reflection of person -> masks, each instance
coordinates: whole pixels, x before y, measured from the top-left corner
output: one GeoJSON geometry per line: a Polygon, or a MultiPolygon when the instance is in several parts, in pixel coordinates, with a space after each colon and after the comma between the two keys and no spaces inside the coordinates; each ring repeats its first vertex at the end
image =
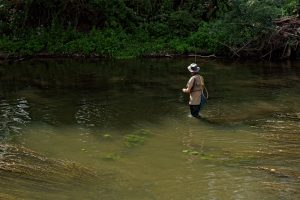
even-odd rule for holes
{"type": "Polygon", "coordinates": [[[204,85],[204,81],[203,77],[198,74],[200,67],[197,66],[197,64],[193,63],[187,67],[189,71],[190,71],[192,76],[187,83],[187,84],[186,88],[184,88],[181,90],[185,93],[189,93],[190,94],[190,98],[189,102],[191,115],[198,118],[199,116],[201,100],[201,95],[203,91],[204,85]]]}

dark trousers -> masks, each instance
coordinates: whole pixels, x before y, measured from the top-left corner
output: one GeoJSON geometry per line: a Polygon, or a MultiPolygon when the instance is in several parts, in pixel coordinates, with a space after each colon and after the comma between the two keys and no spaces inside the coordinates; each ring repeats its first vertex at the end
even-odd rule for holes
{"type": "Polygon", "coordinates": [[[201,109],[200,105],[190,105],[190,111],[192,116],[195,117],[199,117],[200,107],[201,109]]]}

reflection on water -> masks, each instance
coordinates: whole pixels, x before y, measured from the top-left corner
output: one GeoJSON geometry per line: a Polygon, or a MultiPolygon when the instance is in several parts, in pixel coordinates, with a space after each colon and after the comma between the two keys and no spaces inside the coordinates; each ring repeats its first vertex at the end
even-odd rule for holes
{"type": "Polygon", "coordinates": [[[300,199],[300,173],[299,144],[300,140],[299,81],[299,63],[260,64],[215,62],[203,60],[201,69],[210,93],[210,99],[203,112],[204,118],[200,120],[188,117],[187,97],[181,93],[181,88],[185,85],[189,75],[186,70],[189,60],[138,60],[116,61],[75,61],[69,60],[39,61],[35,60],[8,66],[1,66],[0,85],[0,187],[0,199],[153,199],[300,199]]]}

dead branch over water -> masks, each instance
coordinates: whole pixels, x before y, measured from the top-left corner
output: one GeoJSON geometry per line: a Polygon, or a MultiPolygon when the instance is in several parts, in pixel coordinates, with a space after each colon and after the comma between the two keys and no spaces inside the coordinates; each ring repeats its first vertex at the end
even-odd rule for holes
{"type": "Polygon", "coordinates": [[[287,17],[274,20],[274,28],[266,28],[267,33],[263,34],[261,38],[251,41],[247,42],[243,47],[234,51],[233,55],[239,55],[239,53],[250,55],[260,55],[260,59],[267,59],[269,60],[275,58],[286,59],[291,58],[295,58],[300,59],[300,49],[298,46],[300,38],[300,20],[296,16],[287,17]]]}

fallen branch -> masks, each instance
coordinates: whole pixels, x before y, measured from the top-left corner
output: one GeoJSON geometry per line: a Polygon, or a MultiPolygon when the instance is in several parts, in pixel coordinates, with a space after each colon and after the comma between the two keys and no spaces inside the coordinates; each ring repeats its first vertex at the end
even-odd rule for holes
{"type": "Polygon", "coordinates": [[[215,54],[204,56],[206,55],[192,54],[187,56],[190,57],[194,57],[207,58],[218,58],[215,54]]]}

